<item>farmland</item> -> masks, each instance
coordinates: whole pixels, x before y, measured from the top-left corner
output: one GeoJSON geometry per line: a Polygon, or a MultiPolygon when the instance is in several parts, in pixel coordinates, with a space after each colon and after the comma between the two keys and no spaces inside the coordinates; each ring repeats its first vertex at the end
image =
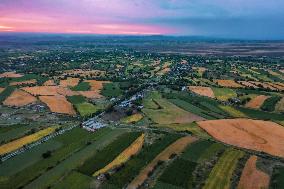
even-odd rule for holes
{"type": "Polygon", "coordinates": [[[284,150],[283,146],[284,130],[284,97],[283,93],[284,81],[284,59],[280,56],[283,42],[213,41],[188,40],[187,37],[137,36],[84,36],[76,37],[72,35],[65,37],[47,36],[43,38],[28,35],[22,39],[17,37],[0,41],[0,188],[75,189],[83,188],[114,189],[126,188],[157,189],[171,188],[175,189],[224,188],[240,189],[269,188],[283,188],[284,150]]]}

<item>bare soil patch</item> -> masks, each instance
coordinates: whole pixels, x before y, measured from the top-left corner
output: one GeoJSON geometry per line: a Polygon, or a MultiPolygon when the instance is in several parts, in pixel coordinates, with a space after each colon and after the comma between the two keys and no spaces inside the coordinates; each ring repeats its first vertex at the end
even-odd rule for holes
{"type": "Polygon", "coordinates": [[[230,80],[215,80],[216,83],[221,86],[226,87],[238,88],[242,88],[245,86],[239,85],[241,84],[234,82],[236,81],[230,80]]]}
{"type": "Polygon", "coordinates": [[[63,114],[74,115],[76,114],[75,110],[73,108],[72,104],[69,102],[67,100],[64,96],[60,95],[55,95],[57,96],[40,96],[39,99],[49,107],[52,112],[61,113],[63,114]]]}
{"type": "Polygon", "coordinates": [[[269,175],[257,169],[256,164],[257,160],[257,156],[251,156],[246,163],[245,167],[243,170],[239,183],[237,188],[240,189],[268,189],[269,187],[269,182],[270,178],[269,175]]]}
{"type": "Polygon", "coordinates": [[[194,86],[190,86],[187,88],[193,92],[200,95],[205,96],[212,98],[216,98],[215,97],[213,90],[209,87],[194,86]]]}
{"type": "Polygon", "coordinates": [[[54,81],[55,80],[49,80],[47,81],[42,85],[47,86],[55,86],[56,85],[54,81]]]}
{"type": "Polygon", "coordinates": [[[197,122],[199,126],[216,139],[228,144],[248,149],[267,153],[276,156],[284,157],[284,143],[283,139],[284,135],[284,128],[280,125],[273,122],[267,121],[246,119],[239,118],[241,119],[225,119],[204,121],[197,122]]]}
{"type": "Polygon", "coordinates": [[[22,89],[27,92],[35,96],[54,96],[59,94],[60,95],[69,96],[78,95],[78,92],[70,90],[70,89],[62,87],[56,86],[36,86],[34,87],[23,87],[22,89]]]}
{"type": "Polygon", "coordinates": [[[0,73],[0,78],[16,78],[23,77],[23,75],[19,74],[18,74],[15,72],[6,72],[1,74],[0,73]]]}
{"type": "Polygon", "coordinates": [[[260,96],[257,96],[249,101],[245,106],[245,107],[250,108],[259,109],[266,99],[270,97],[268,96],[262,95],[258,95],[260,96]]]}
{"type": "Polygon", "coordinates": [[[78,85],[78,84],[80,80],[79,78],[68,78],[65,80],[60,80],[60,86],[65,87],[73,87],[77,85],[78,85]]]}
{"type": "Polygon", "coordinates": [[[259,87],[247,81],[239,81],[237,82],[244,86],[248,87],[259,88],[259,87]]]}
{"type": "Polygon", "coordinates": [[[30,94],[24,91],[20,90],[15,90],[3,103],[4,105],[9,106],[13,106],[20,107],[33,103],[37,101],[37,98],[36,98],[30,94]]]}
{"type": "Polygon", "coordinates": [[[266,83],[254,81],[251,81],[249,82],[261,88],[273,90],[277,90],[278,89],[266,83]]]}

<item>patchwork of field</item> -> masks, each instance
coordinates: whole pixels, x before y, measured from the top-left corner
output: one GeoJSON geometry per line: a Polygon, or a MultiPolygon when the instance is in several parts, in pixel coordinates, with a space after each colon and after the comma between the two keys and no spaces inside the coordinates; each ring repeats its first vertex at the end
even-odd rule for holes
{"type": "Polygon", "coordinates": [[[215,98],[215,96],[213,90],[209,87],[194,86],[190,86],[187,88],[193,92],[202,96],[206,96],[211,98],[215,98]]]}
{"type": "Polygon", "coordinates": [[[258,157],[256,156],[251,156],[247,161],[245,166],[242,172],[242,174],[237,188],[240,189],[252,189],[269,188],[269,184],[270,178],[268,174],[263,172],[264,171],[259,170],[256,166],[257,161],[258,157]]]}
{"type": "Polygon", "coordinates": [[[90,80],[86,80],[85,82],[89,83],[90,87],[91,85],[91,90],[94,91],[99,91],[103,89],[103,84],[107,83],[111,83],[108,81],[104,81],[90,80]]]}
{"type": "Polygon", "coordinates": [[[0,155],[2,155],[13,151],[19,148],[20,148],[25,145],[36,141],[50,134],[55,131],[56,128],[54,127],[49,127],[49,128],[39,131],[35,133],[18,139],[13,141],[6,144],[1,145],[0,148],[0,155]]]}
{"type": "Polygon", "coordinates": [[[258,95],[260,96],[257,96],[249,101],[245,106],[245,107],[250,108],[259,109],[261,107],[265,100],[269,98],[269,96],[262,95],[258,95]]]}
{"type": "Polygon", "coordinates": [[[3,104],[7,106],[13,106],[20,107],[33,103],[37,101],[37,98],[28,93],[24,91],[16,89],[8,98],[6,98],[3,102],[3,104]]]}
{"type": "Polygon", "coordinates": [[[204,121],[198,122],[198,125],[216,139],[228,144],[244,148],[261,152],[265,152],[275,156],[284,157],[284,151],[283,142],[282,138],[284,137],[284,128],[280,125],[273,122],[267,121],[256,120],[246,119],[226,119],[222,120],[216,120],[204,121]]]}
{"type": "Polygon", "coordinates": [[[144,169],[140,171],[139,175],[135,177],[135,179],[129,184],[127,188],[130,189],[134,189],[141,185],[147,178],[150,172],[152,171],[159,161],[167,161],[173,153],[178,154],[182,152],[186,147],[189,144],[193,142],[198,139],[192,137],[187,136],[179,139],[169,146],[164,150],[149,163],[144,169]]]}
{"type": "Polygon", "coordinates": [[[143,145],[145,136],[145,134],[143,134],[135,140],[132,144],[123,151],[110,163],[103,168],[97,171],[93,174],[93,176],[97,176],[108,171],[117,167],[129,160],[131,156],[133,156],[138,153],[141,149],[143,145]]]}
{"type": "Polygon", "coordinates": [[[60,95],[55,95],[57,96],[39,96],[39,99],[44,103],[50,108],[50,111],[58,113],[66,114],[71,115],[76,115],[76,113],[71,103],[67,101],[67,100],[64,96],[60,95]]]}
{"type": "Polygon", "coordinates": [[[219,86],[226,87],[238,88],[242,88],[245,87],[236,82],[232,80],[215,80],[215,81],[219,86]]]}

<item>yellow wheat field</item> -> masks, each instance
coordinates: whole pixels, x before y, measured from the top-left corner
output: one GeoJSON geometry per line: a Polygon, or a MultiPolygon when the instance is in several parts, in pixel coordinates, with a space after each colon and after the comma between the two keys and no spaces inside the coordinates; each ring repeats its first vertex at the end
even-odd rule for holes
{"type": "Polygon", "coordinates": [[[55,131],[56,127],[51,127],[44,129],[35,133],[21,138],[8,143],[0,146],[0,155],[2,155],[13,151],[19,148],[20,148],[25,145],[36,141],[46,136],[55,131]]]}
{"type": "Polygon", "coordinates": [[[124,163],[132,156],[138,153],[142,147],[144,142],[145,134],[143,134],[135,140],[132,144],[116,157],[113,161],[103,168],[97,171],[93,174],[93,176],[97,176],[110,170],[124,163]]]}

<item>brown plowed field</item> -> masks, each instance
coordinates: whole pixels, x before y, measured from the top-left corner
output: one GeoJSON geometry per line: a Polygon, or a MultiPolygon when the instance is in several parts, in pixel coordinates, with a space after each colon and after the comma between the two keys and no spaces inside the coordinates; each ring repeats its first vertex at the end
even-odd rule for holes
{"type": "Polygon", "coordinates": [[[259,109],[266,99],[270,97],[268,96],[262,95],[258,95],[260,96],[257,96],[249,101],[245,106],[245,107],[250,108],[259,109]]]}
{"type": "Polygon", "coordinates": [[[54,81],[55,80],[49,80],[47,81],[42,85],[47,86],[55,86],[56,85],[54,81]]]}
{"type": "Polygon", "coordinates": [[[69,96],[78,95],[78,92],[72,91],[70,89],[62,87],[56,86],[36,86],[34,87],[27,87],[21,88],[25,91],[35,96],[54,96],[59,94],[60,95],[69,96]]]}
{"type": "Polygon", "coordinates": [[[244,86],[248,87],[259,88],[259,87],[247,81],[239,81],[237,82],[244,86]]]}
{"type": "Polygon", "coordinates": [[[241,84],[234,82],[236,81],[230,80],[213,80],[219,85],[225,87],[239,88],[243,88],[245,86],[239,85],[241,84]]]}
{"type": "Polygon", "coordinates": [[[76,114],[75,110],[73,108],[72,104],[69,102],[67,100],[64,96],[60,95],[55,95],[57,96],[40,96],[39,99],[49,107],[52,112],[61,113],[63,114],[74,115],[76,114]]]}
{"type": "Polygon", "coordinates": [[[171,155],[174,154],[179,154],[185,149],[187,145],[197,140],[197,138],[189,136],[185,136],[185,137],[179,139],[170,145],[157,156],[142,170],[140,172],[138,176],[128,185],[127,189],[134,189],[138,188],[138,186],[142,185],[147,178],[148,178],[148,174],[152,171],[159,161],[168,161],[171,155]]]}
{"type": "Polygon", "coordinates": [[[106,83],[111,83],[108,81],[103,81],[91,80],[87,80],[84,82],[88,82],[90,84],[92,92],[93,91],[99,90],[99,91],[103,88],[103,84],[106,83]]]}
{"type": "Polygon", "coordinates": [[[77,84],[78,86],[78,84],[80,80],[79,78],[68,78],[65,80],[60,80],[60,86],[65,87],[75,87],[77,84]]]}
{"type": "Polygon", "coordinates": [[[16,72],[7,72],[0,74],[0,78],[16,78],[23,77],[23,75],[15,73],[16,72]]]}
{"type": "Polygon", "coordinates": [[[267,153],[276,156],[284,157],[284,128],[280,125],[273,122],[268,121],[245,119],[240,119],[225,119],[217,120],[201,121],[197,124],[208,133],[216,139],[228,144],[248,149],[267,153]]]}
{"type": "Polygon", "coordinates": [[[205,96],[212,98],[216,98],[215,97],[213,90],[209,87],[194,86],[190,86],[187,88],[193,92],[200,95],[205,96]]]}
{"type": "Polygon", "coordinates": [[[19,107],[24,106],[35,102],[38,100],[35,97],[28,93],[24,91],[20,90],[15,90],[3,103],[4,105],[9,106],[14,106],[19,107]]]}
{"type": "Polygon", "coordinates": [[[258,86],[258,87],[262,86],[260,87],[266,89],[267,88],[271,90],[277,90],[277,88],[273,87],[270,85],[266,83],[253,81],[250,81],[250,83],[251,83],[258,86]]]}
{"type": "Polygon", "coordinates": [[[257,156],[251,156],[246,163],[245,167],[242,172],[242,173],[237,189],[268,189],[269,185],[269,181],[270,179],[269,175],[257,169],[256,164],[257,160],[257,156]]]}

